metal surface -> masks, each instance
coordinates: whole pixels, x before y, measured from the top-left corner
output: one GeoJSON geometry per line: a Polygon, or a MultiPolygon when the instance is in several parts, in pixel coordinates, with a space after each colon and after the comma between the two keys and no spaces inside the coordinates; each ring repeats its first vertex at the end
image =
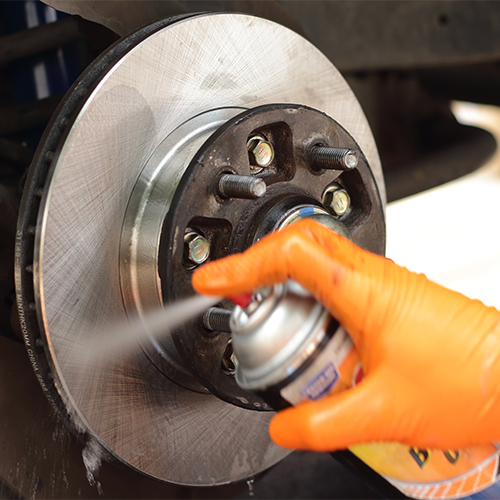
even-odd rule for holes
{"type": "Polygon", "coordinates": [[[356,167],[358,163],[356,152],[345,148],[333,148],[317,146],[311,150],[311,158],[314,168],[321,169],[325,168],[346,170],[350,170],[356,167]]]}
{"type": "MultiPolygon", "coordinates": [[[[261,209],[278,214],[280,210],[273,210],[284,198],[295,207],[305,197],[317,205],[325,185],[340,176],[342,172],[312,171],[308,154],[311,143],[342,144],[358,148],[354,141],[339,124],[322,113],[304,106],[272,104],[242,112],[222,125],[203,145],[190,161],[190,154],[213,127],[212,120],[222,113],[231,114],[231,107],[204,113],[184,123],[164,140],[149,160],[134,188],[128,207],[121,239],[121,285],[127,311],[141,314],[149,308],[160,307],[161,299],[158,292],[160,288],[167,302],[192,295],[191,280],[192,269],[201,262],[192,255],[191,240],[198,235],[215,259],[243,248],[235,246],[235,241],[248,240],[256,225],[271,228],[261,209]],[[247,150],[256,130],[265,133],[277,154],[264,171],[255,172],[247,150]],[[263,197],[267,182],[272,189],[263,206],[243,200],[263,197]],[[165,229],[160,239],[160,228],[165,217],[165,229]],[[252,192],[252,187],[259,187],[260,192],[252,192]],[[265,178],[256,177],[260,172],[265,178]],[[183,242],[177,241],[184,234],[183,242]]],[[[150,338],[149,345],[142,345],[148,356],[163,373],[184,387],[201,392],[208,391],[229,403],[253,410],[270,410],[269,406],[252,392],[242,390],[227,373],[226,353],[229,339],[227,335],[207,335],[199,320],[195,319],[174,330],[166,340],[150,338]],[[193,376],[198,378],[199,384],[194,383],[193,376]]],[[[348,184],[356,195],[357,206],[345,221],[357,235],[357,243],[376,251],[382,251],[384,238],[383,216],[377,189],[364,156],[359,152],[362,157],[358,171],[342,176],[341,182],[348,184]]]]}
{"type": "MultiPolygon", "coordinates": [[[[171,207],[165,219],[159,250],[158,268],[164,300],[169,302],[192,295],[191,275],[182,264],[183,241],[179,238],[187,227],[200,229],[211,243],[211,259],[217,259],[229,254],[244,250],[254,242],[256,234],[266,234],[300,206],[307,206],[305,212],[310,213],[316,207],[321,208],[321,193],[334,180],[350,191],[355,204],[341,219],[351,233],[354,241],[365,248],[378,253],[384,253],[385,230],[383,211],[376,184],[366,159],[353,138],[334,120],[318,110],[295,104],[270,104],[252,108],[239,114],[220,127],[204,144],[193,158],[176,188],[171,207]],[[360,157],[358,168],[347,172],[332,170],[315,171],[310,167],[309,153],[311,146],[319,142],[333,146],[343,145],[357,151],[360,157]],[[216,194],[220,176],[227,172],[259,180],[267,185],[266,194],[254,200],[235,198],[223,199],[216,194]],[[273,146],[275,153],[273,163],[258,172],[253,171],[247,148],[248,141],[257,131],[265,136],[273,146]]],[[[269,406],[252,392],[243,389],[220,369],[229,336],[222,334],[209,337],[197,318],[187,321],[171,332],[172,338],[185,365],[211,393],[232,404],[256,411],[270,410],[269,406]]]]}
{"type": "Polygon", "coordinates": [[[223,332],[230,333],[231,331],[229,324],[231,314],[230,310],[218,307],[211,307],[204,312],[202,321],[203,321],[203,327],[209,331],[223,332]]]}
{"type": "Polygon", "coordinates": [[[249,176],[242,176],[231,174],[224,174],[219,177],[217,188],[217,193],[223,198],[232,198],[255,199],[259,198],[265,194],[266,190],[266,183],[261,179],[249,176]]]}
{"type": "Polygon", "coordinates": [[[350,199],[349,195],[346,190],[337,185],[330,185],[324,192],[322,196],[322,200],[325,206],[331,208],[336,215],[341,216],[345,214],[348,210],[350,206],[350,199]]]}
{"type": "MultiPolygon", "coordinates": [[[[281,23],[302,34],[325,54],[346,77],[366,113],[377,142],[385,172],[389,200],[394,200],[426,190],[476,170],[494,149],[493,140],[483,131],[483,138],[469,128],[457,126],[449,112],[449,99],[498,104],[498,62],[500,51],[497,34],[500,21],[500,4],[496,2],[478,2],[474,0],[424,2],[416,0],[401,2],[378,0],[349,2],[336,0],[296,1],[235,1],[211,0],[165,1],[47,0],[62,10],[78,13],[105,25],[114,22],[116,29],[122,33],[151,21],[174,13],[222,10],[252,13],[281,23]],[[466,154],[475,147],[486,152],[481,157],[466,154]],[[454,154],[461,148],[463,156],[454,154]],[[383,35],[379,26],[384,26],[383,35]]],[[[255,54],[260,61],[266,59],[260,54],[255,54]]],[[[267,67],[267,60],[260,67],[267,67]]]]}
{"type": "Polygon", "coordinates": [[[161,285],[158,275],[158,248],[161,229],[165,217],[170,207],[175,189],[192,157],[210,135],[220,126],[244,108],[227,108],[207,110],[177,126],[161,142],[150,157],[146,159],[145,165],[138,165],[139,175],[131,193],[126,195],[129,199],[122,230],[120,247],[120,277],[125,306],[129,312],[138,313],[162,306],[161,285]]]}
{"type": "Polygon", "coordinates": [[[206,261],[209,257],[210,253],[210,247],[209,243],[206,238],[194,232],[191,232],[186,234],[184,238],[185,246],[186,259],[188,263],[187,265],[195,266],[200,265],[206,261]]]}
{"type": "MultiPolygon", "coordinates": [[[[0,475],[2,482],[6,484],[23,499],[163,499],[191,499],[200,498],[223,499],[239,498],[250,500],[247,483],[206,488],[188,488],[169,484],[147,477],[120,464],[103,460],[98,470],[87,470],[83,458],[85,446],[70,434],[63,422],[57,419],[38,383],[23,345],[0,336],[0,369],[1,407],[0,418],[2,459],[0,463],[0,475]]],[[[353,498],[366,499],[374,496],[367,487],[328,455],[309,452],[298,452],[290,455],[253,484],[254,498],[325,498],[338,499],[353,498]]],[[[11,500],[17,497],[0,485],[0,496],[11,500]]]]}
{"type": "Polygon", "coordinates": [[[274,158],[274,150],[272,144],[267,141],[261,136],[255,136],[250,138],[247,144],[247,147],[251,155],[250,162],[251,166],[257,168],[263,168],[269,166],[272,162],[274,158]]]}
{"type": "MultiPolygon", "coordinates": [[[[332,116],[348,130],[362,148],[377,178],[379,189],[383,190],[381,169],[369,127],[354,96],[336,70],[323,55],[297,34],[268,21],[243,15],[201,15],[162,28],[134,46],[108,69],[101,82],[88,97],[50,160],[49,180],[44,187],[36,230],[34,277],[37,313],[41,323],[44,346],[57,389],[74,425],[119,459],[142,472],[170,482],[195,485],[221,484],[243,479],[272,465],[288,453],[272,445],[266,432],[270,414],[250,412],[223,402],[213,396],[184,389],[162,376],[140,350],[132,359],[116,354],[105,367],[80,378],[80,345],[102,334],[111,324],[126,317],[122,296],[120,257],[123,223],[127,215],[127,207],[145,165],[164,140],[184,123],[203,113],[222,108],[249,108],[273,102],[292,102],[311,106],[332,116]],[[269,67],[265,75],[245,56],[248,45],[269,55],[269,67]]],[[[19,238],[30,238],[23,226],[19,238]]]]}

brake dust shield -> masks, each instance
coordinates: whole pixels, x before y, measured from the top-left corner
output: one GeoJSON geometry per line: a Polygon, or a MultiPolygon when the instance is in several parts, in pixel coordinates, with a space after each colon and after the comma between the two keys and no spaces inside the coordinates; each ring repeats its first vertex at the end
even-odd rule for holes
{"type": "MultiPolygon", "coordinates": [[[[113,457],[150,476],[176,484],[202,486],[239,481],[267,469],[289,453],[272,444],[267,431],[272,412],[251,411],[225,402],[212,395],[179,386],[160,372],[140,348],[131,357],[117,351],[104,368],[80,376],[79,355],[85,342],[92,341],[116,323],[127,319],[120,273],[123,269],[121,241],[130,199],[147,163],[164,141],[194,117],[215,115],[226,120],[243,110],[274,103],[296,103],[320,110],[340,123],[354,138],[366,156],[384,198],[381,169],[371,131],[356,99],[335,67],[309,42],[286,28],[263,19],[237,14],[200,14],[158,22],[122,39],[88,69],[68,94],[44,136],[28,177],[19,226],[16,262],[17,297],[24,337],[38,378],[54,406],[69,417],[70,424],[91,442],[98,443],[113,457]]],[[[161,305],[160,293],[155,288],[152,292],[161,305]]]]}

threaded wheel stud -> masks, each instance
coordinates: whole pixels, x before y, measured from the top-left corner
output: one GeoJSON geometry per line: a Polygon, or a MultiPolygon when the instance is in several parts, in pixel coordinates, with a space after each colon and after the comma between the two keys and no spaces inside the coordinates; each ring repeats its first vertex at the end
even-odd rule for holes
{"type": "Polygon", "coordinates": [[[323,169],[344,170],[352,170],[358,165],[358,156],[355,150],[347,148],[340,148],[321,146],[314,146],[310,152],[310,158],[313,168],[317,170],[323,169]]]}
{"type": "Polygon", "coordinates": [[[224,174],[219,178],[217,187],[218,193],[221,197],[226,198],[256,199],[261,197],[266,191],[266,184],[262,179],[251,176],[244,176],[229,174],[224,174]]]}
{"type": "Polygon", "coordinates": [[[212,331],[231,333],[229,324],[231,315],[231,310],[215,307],[211,307],[204,312],[202,319],[203,325],[207,330],[212,331]]]}

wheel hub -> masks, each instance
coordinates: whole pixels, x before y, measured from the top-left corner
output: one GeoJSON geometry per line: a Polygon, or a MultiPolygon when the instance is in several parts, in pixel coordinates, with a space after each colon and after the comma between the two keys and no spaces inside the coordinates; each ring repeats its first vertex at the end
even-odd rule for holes
{"type": "MultiPolygon", "coordinates": [[[[354,140],[335,120],[320,112],[304,106],[287,104],[271,104],[245,111],[227,121],[213,133],[194,156],[175,189],[170,209],[165,217],[159,250],[158,268],[163,300],[167,303],[192,296],[191,277],[194,266],[187,266],[182,257],[185,250],[184,234],[194,229],[205,238],[210,248],[210,259],[215,260],[229,254],[242,251],[266,234],[301,217],[320,214],[340,231],[347,232],[353,241],[371,251],[383,254],[385,242],[383,210],[376,184],[365,156],[354,140]],[[353,169],[334,163],[335,168],[323,169],[315,166],[312,150],[319,145],[330,148],[330,151],[347,150],[358,156],[357,167],[353,169]],[[248,183],[259,179],[265,182],[266,191],[254,199],[240,197],[241,189],[230,197],[220,195],[220,179],[224,176],[234,176],[248,183]],[[352,200],[349,209],[339,216],[329,207],[322,205],[323,194],[333,186],[347,192],[352,200]],[[270,151],[267,166],[257,168],[248,149],[255,137],[265,138],[266,151],[270,151]]],[[[195,318],[172,333],[172,338],[163,347],[164,353],[172,349],[172,339],[182,364],[213,394],[230,403],[251,410],[269,410],[268,405],[253,393],[241,389],[225,367],[230,336],[227,332],[206,330],[200,318],[195,318]]]]}

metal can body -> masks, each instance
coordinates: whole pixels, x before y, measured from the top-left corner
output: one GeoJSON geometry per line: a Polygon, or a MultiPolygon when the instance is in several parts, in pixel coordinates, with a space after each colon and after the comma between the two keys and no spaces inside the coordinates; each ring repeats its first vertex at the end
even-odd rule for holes
{"type": "Polygon", "coordinates": [[[336,393],[351,387],[362,371],[361,364],[350,337],[347,333],[312,296],[295,282],[289,281],[256,295],[254,302],[245,309],[237,308],[231,320],[234,352],[238,361],[236,371],[237,382],[244,388],[258,392],[272,407],[278,410],[299,403],[305,399],[316,400],[330,393],[336,393]]]}

